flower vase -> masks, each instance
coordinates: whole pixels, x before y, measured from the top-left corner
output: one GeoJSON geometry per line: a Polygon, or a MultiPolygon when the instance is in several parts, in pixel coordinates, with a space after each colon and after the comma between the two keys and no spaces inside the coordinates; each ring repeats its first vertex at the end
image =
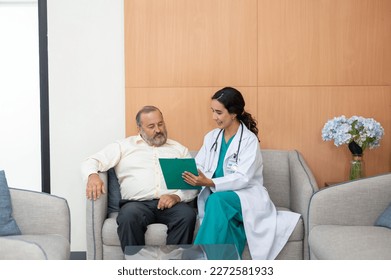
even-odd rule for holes
{"type": "Polygon", "coordinates": [[[365,166],[363,158],[363,155],[352,154],[352,159],[350,162],[350,167],[349,180],[353,180],[357,179],[362,178],[365,176],[365,166]]]}

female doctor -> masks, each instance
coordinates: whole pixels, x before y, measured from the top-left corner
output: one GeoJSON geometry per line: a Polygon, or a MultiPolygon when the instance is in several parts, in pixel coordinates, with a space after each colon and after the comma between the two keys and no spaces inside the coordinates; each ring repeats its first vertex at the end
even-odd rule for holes
{"type": "Polygon", "coordinates": [[[239,254],[241,257],[247,240],[252,259],[274,259],[285,245],[295,226],[300,215],[285,211],[277,211],[269,196],[267,191],[263,184],[263,164],[257,134],[256,122],[249,113],[244,110],[245,102],[240,92],[236,88],[226,87],[216,92],[212,97],[211,103],[212,115],[218,127],[210,132],[205,136],[203,145],[196,157],[198,176],[188,172],[183,172],[183,179],[191,185],[203,187],[198,197],[198,208],[201,225],[195,240],[194,244],[235,244],[239,254]]]}

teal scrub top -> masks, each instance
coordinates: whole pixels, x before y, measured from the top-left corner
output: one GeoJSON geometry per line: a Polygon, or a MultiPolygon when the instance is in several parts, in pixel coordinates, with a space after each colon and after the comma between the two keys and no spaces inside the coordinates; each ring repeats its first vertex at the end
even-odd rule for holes
{"type": "Polygon", "coordinates": [[[216,169],[214,174],[212,178],[214,178],[223,177],[224,175],[224,166],[223,168],[224,160],[225,156],[230,144],[231,144],[232,140],[233,139],[235,135],[233,135],[226,143],[224,136],[224,131],[223,131],[221,148],[220,151],[217,168],[216,169]]]}

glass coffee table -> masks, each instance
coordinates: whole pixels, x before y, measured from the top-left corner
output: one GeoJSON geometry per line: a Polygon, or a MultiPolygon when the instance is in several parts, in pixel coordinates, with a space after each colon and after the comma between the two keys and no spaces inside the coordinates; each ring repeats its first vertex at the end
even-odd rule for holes
{"type": "Polygon", "coordinates": [[[125,246],[125,260],[241,260],[235,245],[231,244],[212,244],[210,245],[155,245],[133,246],[125,246]]]}

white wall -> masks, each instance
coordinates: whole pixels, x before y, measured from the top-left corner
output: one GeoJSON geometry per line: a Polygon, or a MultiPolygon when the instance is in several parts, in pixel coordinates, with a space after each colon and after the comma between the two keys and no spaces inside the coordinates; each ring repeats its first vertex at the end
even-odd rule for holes
{"type": "Polygon", "coordinates": [[[48,0],[48,43],[49,77],[50,130],[51,158],[51,187],[52,193],[66,198],[70,206],[72,227],[71,244],[71,251],[86,251],[85,206],[85,186],[82,181],[80,173],[80,163],[86,157],[102,148],[106,145],[125,136],[125,96],[124,73],[124,45],[123,0],[48,0]]]}
{"type": "Polygon", "coordinates": [[[41,146],[40,123],[40,98],[39,75],[38,10],[37,1],[25,1],[21,2],[11,1],[0,1],[0,123],[0,171],[4,169],[9,187],[14,187],[41,191],[41,146]]]}

